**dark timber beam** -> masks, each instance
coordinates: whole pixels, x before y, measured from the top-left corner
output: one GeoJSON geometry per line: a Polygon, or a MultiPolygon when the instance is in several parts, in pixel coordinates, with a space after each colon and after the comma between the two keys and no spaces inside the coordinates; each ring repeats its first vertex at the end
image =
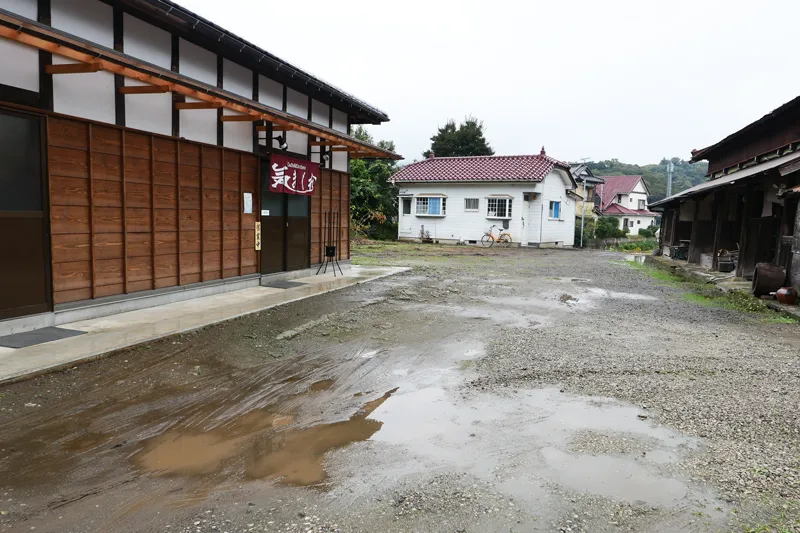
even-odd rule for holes
{"type": "Polygon", "coordinates": [[[119,88],[119,93],[126,95],[141,94],[161,94],[170,92],[170,86],[146,86],[124,86],[119,88]]]}
{"type": "Polygon", "coordinates": [[[176,102],[175,105],[176,109],[183,110],[190,110],[213,109],[218,109],[222,108],[222,104],[214,102],[176,102]]]}
{"type": "Polygon", "coordinates": [[[47,65],[45,68],[45,72],[52,75],[61,74],[77,74],[98,72],[103,70],[103,66],[98,63],[78,63],[74,64],[65,64],[47,65]]]}

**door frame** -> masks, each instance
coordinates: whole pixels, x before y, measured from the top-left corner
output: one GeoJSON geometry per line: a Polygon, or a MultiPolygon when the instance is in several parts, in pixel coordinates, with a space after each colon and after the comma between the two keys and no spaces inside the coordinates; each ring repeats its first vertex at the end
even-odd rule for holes
{"type": "MultiPolygon", "coordinates": [[[[47,114],[38,113],[6,106],[0,101],[0,113],[25,118],[38,120],[40,125],[40,151],[41,185],[43,228],[42,241],[44,256],[44,282],[46,312],[52,312],[54,308],[52,278],[52,246],[50,220],[50,199],[48,153],[48,127],[49,123],[47,114]]],[[[0,321],[34,315],[37,312],[20,314],[0,312],[0,321]]]]}

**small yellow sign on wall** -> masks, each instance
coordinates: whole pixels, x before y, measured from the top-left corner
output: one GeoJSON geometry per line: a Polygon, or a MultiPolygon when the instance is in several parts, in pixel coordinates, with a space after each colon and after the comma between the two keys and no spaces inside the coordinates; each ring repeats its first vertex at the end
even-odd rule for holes
{"type": "Polygon", "coordinates": [[[261,222],[255,222],[255,233],[254,246],[256,251],[260,251],[261,249],[261,222]]]}

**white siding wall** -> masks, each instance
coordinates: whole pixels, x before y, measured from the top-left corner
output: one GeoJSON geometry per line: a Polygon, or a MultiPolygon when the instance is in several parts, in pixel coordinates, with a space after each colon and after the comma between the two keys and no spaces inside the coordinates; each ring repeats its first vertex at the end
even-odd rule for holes
{"type": "MultiPolygon", "coordinates": [[[[125,13],[123,22],[124,50],[126,54],[167,69],[171,69],[171,35],[167,32],[155,27],[125,13]]],[[[159,94],[125,95],[126,125],[132,128],[168,135],[172,134],[172,97],[171,93],[159,94]]],[[[147,85],[125,77],[125,85],[130,86],[147,85]]]]}
{"type": "Polygon", "coordinates": [[[541,243],[559,243],[565,246],[573,246],[574,238],[575,210],[575,199],[567,196],[565,181],[559,173],[551,172],[543,181],[540,189],[542,193],[537,196],[536,200],[530,203],[528,221],[531,229],[528,234],[528,242],[541,243]],[[549,218],[551,200],[561,202],[560,211],[558,220],[549,218]],[[537,231],[541,227],[541,232],[537,231]]]}
{"type": "MultiPolygon", "coordinates": [[[[38,57],[39,53],[37,49],[13,42],[0,37],[0,83],[39,93],[38,57]]],[[[18,14],[33,20],[37,20],[37,0],[3,0],[2,8],[18,14]]]]}
{"type": "MultiPolygon", "coordinates": [[[[348,119],[347,114],[334,108],[333,113],[333,121],[332,128],[337,131],[348,133],[348,119]]],[[[333,170],[348,171],[348,157],[347,152],[334,152],[333,157],[333,170]]]]}
{"type": "MultiPolygon", "coordinates": [[[[53,88],[54,110],[59,113],[110,123],[115,123],[115,98],[113,74],[106,72],[83,74],[65,74],[53,76],[53,88]]],[[[113,49],[113,12],[110,6],[97,0],[52,0],[51,13],[53,27],[113,49]]],[[[54,54],[53,64],[75,63],[54,54]]]]}
{"type": "MultiPolygon", "coordinates": [[[[291,89],[287,89],[287,112],[304,119],[308,119],[308,96],[291,89]]],[[[308,140],[307,134],[295,131],[289,131],[287,134],[288,150],[300,154],[307,154],[308,140]]]]}
{"type": "Polygon", "coordinates": [[[655,217],[651,216],[620,215],[619,215],[614,215],[618,220],[618,226],[621,230],[623,228],[622,224],[627,217],[629,223],[630,235],[638,235],[640,229],[644,229],[655,223],[655,217]],[[630,226],[631,221],[633,222],[633,226],[630,226]]]}
{"type": "Polygon", "coordinates": [[[566,197],[566,188],[562,179],[558,174],[552,173],[541,183],[519,184],[514,183],[496,184],[464,184],[460,183],[436,184],[399,184],[400,195],[413,195],[410,215],[402,215],[402,199],[400,203],[399,239],[418,239],[422,225],[436,239],[449,240],[480,241],[481,236],[493,225],[499,226],[495,230],[496,236],[502,227],[502,219],[487,218],[487,198],[492,195],[509,195],[512,199],[512,214],[508,228],[515,243],[539,243],[540,213],[542,202],[549,208],[550,199],[562,201],[563,221],[548,221],[545,211],[542,232],[545,243],[558,241],[569,247],[574,242],[574,200],[566,197]],[[427,194],[447,194],[447,208],[445,217],[416,216],[416,196],[427,194]],[[479,198],[479,211],[465,211],[465,198],[479,198]],[[538,196],[537,201],[523,202],[524,192],[535,192],[538,196]],[[571,212],[567,200],[572,205],[571,212]],[[537,217],[531,217],[531,213],[535,213],[537,217]]]}
{"type": "MultiPolygon", "coordinates": [[[[217,84],[217,60],[216,55],[181,38],[179,45],[179,73],[214,86],[217,84]]],[[[190,140],[212,144],[217,144],[217,109],[204,109],[202,110],[180,110],[180,135],[190,140]]],[[[186,102],[193,102],[198,100],[187,97],[186,102]]]]}
{"type": "MultiPolygon", "coordinates": [[[[228,60],[223,60],[223,89],[234,93],[249,99],[253,98],[253,79],[252,71],[228,60]]],[[[248,151],[253,151],[253,122],[228,122],[223,124],[223,143],[225,147],[248,151]]],[[[223,114],[239,114],[224,108],[223,114]]]]}

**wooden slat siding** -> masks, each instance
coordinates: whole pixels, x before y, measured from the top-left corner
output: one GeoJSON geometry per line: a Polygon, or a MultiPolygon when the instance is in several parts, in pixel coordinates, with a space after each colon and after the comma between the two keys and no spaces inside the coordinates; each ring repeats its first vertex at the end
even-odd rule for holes
{"type": "Polygon", "coordinates": [[[258,157],[246,153],[124,129],[84,120],[48,117],[48,165],[54,299],[56,304],[197,282],[203,277],[208,280],[257,273],[259,257],[254,250],[254,222],[258,216],[242,214],[243,192],[254,193],[254,210],[258,213],[258,157]],[[204,148],[203,165],[206,169],[204,179],[200,159],[204,148]]]}

